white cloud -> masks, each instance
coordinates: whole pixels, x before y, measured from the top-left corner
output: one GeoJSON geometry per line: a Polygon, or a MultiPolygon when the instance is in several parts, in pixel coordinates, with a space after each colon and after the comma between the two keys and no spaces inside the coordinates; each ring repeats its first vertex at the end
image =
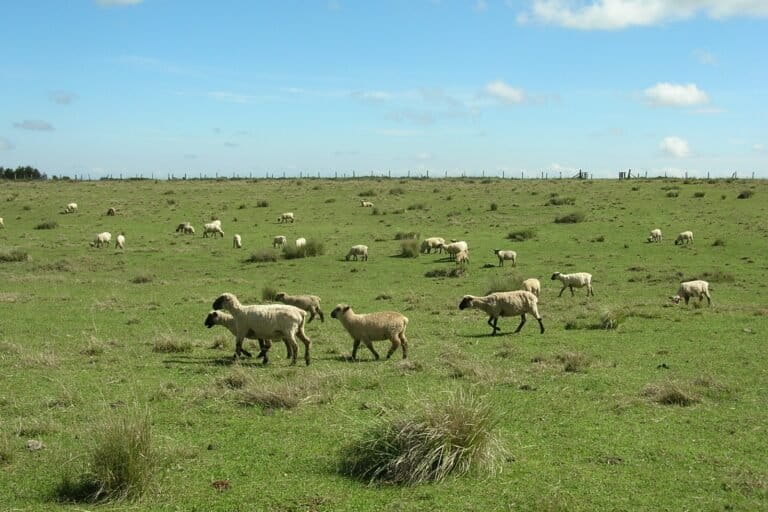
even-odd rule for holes
{"type": "Polygon", "coordinates": [[[73,103],[79,97],[75,94],[67,91],[54,91],[49,94],[49,99],[55,103],[62,105],[67,105],[73,103]]]}
{"type": "Polygon", "coordinates": [[[109,7],[114,6],[126,6],[137,5],[143,2],[143,0],[96,0],[96,3],[101,6],[109,7]]]}
{"type": "Polygon", "coordinates": [[[26,120],[14,123],[14,127],[20,129],[35,131],[53,131],[54,127],[49,123],[45,121],[41,120],[26,120]]]}
{"type": "Polygon", "coordinates": [[[698,88],[696,84],[691,83],[687,84],[674,84],[665,82],[661,82],[652,87],[645,89],[644,93],[645,97],[651,104],[659,106],[672,106],[685,107],[705,104],[709,102],[708,94],[698,88]]]}
{"type": "Polygon", "coordinates": [[[518,15],[518,23],[526,23],[532,20],[542,23],[583,30],[616,30],[634,26],[650,26],[689,18],[701,13],[711,18],[718,19],[734,16],[768,16],[768,3],[764,0],[591,0],[585,4],[582,0],[533,0],[532,10],[523,12],[518,15]]]}
{"type": "Polygon", "coordinates": [[[659,146],[664,153],[675,158],[683,158],[690,155],[690,150],[688,142],[686,140],[676,136],[668,136],[662,140],[659,146]]]}
{"type": "Polygon", "coordinates": [[[503,103],[510,104],[518,104],[524,102],[526,97],[525,92],[521,89],[512,87],[500,79],[487,84],[483,90],[485,94],[503,103]]]}
{"type": "Polygon", "coordinates": [[[0,137],[0,151],[8,150],[12,150],[15,146],[7,139],[0,137]]]}

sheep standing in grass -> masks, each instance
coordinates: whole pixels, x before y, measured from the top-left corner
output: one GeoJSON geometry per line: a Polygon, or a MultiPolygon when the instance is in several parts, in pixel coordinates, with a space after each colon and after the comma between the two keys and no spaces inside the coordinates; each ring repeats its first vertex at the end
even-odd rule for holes
{"type": "Polygon", "coordinates": [[[296,249],[300,249],[305,247],[307,243],[306,239],[302,237],[296,239],[295,244],[296,249]]]}
{"type": "Polygon", "coordinates": [[[289,295],[283,292],[279,292],[274,297],[276,301],[297,307],[305,311],[310,314],[310,316],[306,323],[310,323],[317,314],[320,318],[321,322],[324,322],[324,315],[320,308],[321,297],[313,295],[289,295]]]}
{"type": "Polygon", "coordinates": [[[4,227],[4,222],[2,217],[0,217],[0,228],[4,228],[5,226],[4,227]]]}
{"type": "Polygon", "coordinates": [[[469,308],[479,309],[489,315],[488,324],[493,328],[492,335],[496,335],[501,329],[497,327],[499,317],[508,316],[521,316],[521,322],[514,332],[518,333],[526,322],[526,313],[530,313],[539,321],[540,331],[543,335],[545,329],[537,305],[538,299],[532,292],[520,290],[518,291],[498,292],[479,297],[465,294],[459,305],[460,311],[469,308]]]}
{"type": "Polygon", "coordinates": [[[674,243],[675,245],[693,243],[694,239],[692,231],[685,231],[680,233],[679,233],[674,243]]]}
{"type": "Polygon", "coordinates": [[[464,241],[457,241],[451,243],[442,245],[442,249],[449,254],[451,258],[455,260],[457,254],[462,251],[468,251],[468,244],[464,241]]]}
{"type": "Polygon", "coordinates": [[[116,214],[116,210],[114,207],[110,207],[107,211],[106,215],[109,216],[115,216],[116,214]]]}
{"type": "MultiPolygon", "coordinates": [[[[215,325],[219,325],[225,327],[235,336],[237,335],[236,321],[232,315],[225,311],[219,310],[214,310],[208,314],[204,323],[206,327],[211,328],[215,325]]],[[[272,344],[271,340],[257,338],[253,330],[249,330],[245,337],[248,339],[257,340],[259,345],[260,351],[256,358],[262,359],[263,364],[268,364],[268,352],[272,344]]],[[[288,360],[292,358],[292,347],[286,343],[288,360]]],[[[242,352],[250,358],[250,353],[243,348],[242,352]]]]}
{"type": "Polygon", "coordinates": [[[535,278],[530,278],[525,280],[521,284],[522,290],[530,292],[534,294],[537,298],[540,297],[540,292],[541,288],[540,281],[535,278]]]}
{"type": "Polygon", "coordinates": [[[514,250],[504,250],[494,249],[494,254],[498,256],[499,262],[499,266],[503,266],[505,260],[510,260],[513,266],[516,266],[516,262],[517,254],[514,250]]]}
{"type": "Polygon", "coordinates": [[[103,247],[109,247],[111,240],[111,234],[108,232],[104,232],[97,234],[91,244],[92,247],[100,248],[103,247]]]}
{"type": "Polygon", "coordinates": [[[284,246],[287,241],[287,240],[286,236],[285,236],[279,235],[281,236],[277,236],[273,237],[273,248],[280,248],[284,246]]]}
{"type": "Polygon", "coordinates": [[[575,295],[574,288],[578,288],[587,287],[587,296],[594,295],[592,287],[592,276],[590,273],[582,272],[567,274],[563,274],[559,272],[556,272],[552,275],[551,280],[559,279],[564,284],[558,296],[559,298],[565,289],[569,288],[573,296],[575,295]]]}
{"type": "Polygon", "coordinates": [[[438,237],[430,237],[422,241],[420,248],[420,252],[429,254],[433,250],[442,253],[442,249],[445,242],[444,238],[438,237]]]}
{"type": "Polygon", "coordinates": [[[294,223],[295,219],[294,213],[292,212],[285,212],[287,213],[282,213],[278,218],[279,223],[291,221],[289,222],[294,223]]]}
{"type": "Polygon", "coordinates": [[[122,233],[116,237],[115,247],[116,249],[118,248],[124,250],[125,248],[125,238],[124,233],[122,233]]]}
{"type": "Polygon", "coordinates": [[[305,349],[304,355],[306,364],[310,365],[310,356],[311,340],[306,336],[304,329],[306,318],[306,312],[293,306],[280,304],[260,305],[244,305],[240,303],[236,296],[230,293],[224,293],[215,300],[212,306],[214,310],[222,309],[230,313],[235,319],[236,334],[235,332],[236,344],[234,357],[237,358],[241,353],[250,356],[248,352],[243,350],[242,345],[243,339],[250,334],[257,338],[266,339],[281,338],[291,349],[291,364],[295,366],[298,350],[297,337],[304,343],[305,349]]]}
{"type": "Polygon", "coordinates": [[[371,202],[366,200],[361,200],[361,207],[373,207],[374,205],[375,204],[371,202]]]}
{"type": "Polygon", "coordinates": [[[458,265],[462,265],[469,264],[470,260],[469,258],[469,254],[467,250],[463,251],[461,251],[457,254],[456,255],[456,264],[458,265]]]}
{"type": "Polygon", "coordinates": [[[648,238],[648,242],[661,242],[662,240],[662,232],[661,230],[657,228],[652,230],[648,238]]]}
{"type": "Polygon", "coordinates": [[[236,249],[242,248],[242,239],[240,235],[236,233],[233,237],[233,248],[238,248],[236,249]]]}
{"type": "Polygon", "coordinates": [[[221,227],[221,220],[215,220],[209,223],[205,223],[204,226],[203,237],[208,237],[208,234],[210,234],[215,238],[217,234],[224,238],[224,233],[221,227]]]}
{"type": "Polygon", "coordinates": [[[175,231],[180,232],[184,234],[194,234],[195,232],[194,228],[189,222],[185,222],[178,225],[175,231]]]}
{"type": "Polygon", "coordinates": [[[390,339],[391,345],[386,356],[388,360],[398,347],[402,346],[403,359],[407,358],[408,341],[405,336],[405,332],[408,322],[408,318],[398,312],[380,312],[365,314],[356,314],[348,304],[338,304],[331,313],[331,317],[339,320],[354,340],[351,358],[356,361],[357,352],[361,342],[370,350],[376,360],[380,359],[378,355],[371,342],[390,339]]]}
{"type": "Polygon", "coordinates": [[[356,245],[351,247],[347,254],[345,258],[348,262],[352,258],[355,260],[361,259],[364,261],[368,261],[368,246],[364,245],[356,245]]]}
{"type": "Polygon", "coordinates": [[[690,298],[698,298],[701,303],[705,297],[708,301],[708,305],[711,305],[711,296],[709,290],[709,282],[702,280],[694,280],[681,283],[676,295],[670,298],[675,304],[679,303],[680,299],[684,299],[686,305],[688,304],[690,298]]]}
{"type": "Polygon", "coordinates": [[[63,213],[67,214],[71,213],[75,213],[78,211],[78,207],[77,203],[72,202],[72,203],[67,204],[65,208],[63,213]]]}

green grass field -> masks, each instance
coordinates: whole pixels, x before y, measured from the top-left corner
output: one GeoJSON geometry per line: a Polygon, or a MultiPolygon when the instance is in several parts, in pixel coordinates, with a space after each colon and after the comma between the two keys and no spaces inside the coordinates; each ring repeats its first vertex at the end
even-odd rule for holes
{"type": "MultiPolygon", "coordinates": [[[[635,180],[631,181],[367,180],[176,181],[0,183],[0,347],[0,510],[271,510],[275,511],[600,510],[768,510],[768,292],[766,286],[768,246],[768,183],[759,181],[635,180]],[[461,389],[490,403],[504,450],[497,473],[476,472],[421,486],[368,485],[339,473],[341,451],[378,421],[440,402],[461,389]],[[306,332],[313,341],[313,364],[289,366],[282,343],[273,347],[267,367],[252,359],[232,364],[233,338],[224,328],[205,329],[203,322],[215,297],[227,290],[246,303],[261,303],[263,288],[321,295],[327,320],[311,322],[306,332]],[[105,425],[144,414],[150,416],[154,471],[141,498],[95,503],[67,503],[57,491],[66,475],[80,473],[105,425]],[[357,363],[346,361],[353,342],[330,312],[336,303],[348,303],[359,313],[393,309],[408,316],[409,365],[399,359],[375,361],[363,346],[357,363]],[[542,280],[540,308],[547,331],[541,336],[533,319],[516,335],[517,318],[501,318],[502,335],[492,337],[483,313],[457,310],[462,294],[479,295],[529,276],[542,280]],[[427,272],[456,266],[438,254],[401,258],[397,232],[467,240],[472,264],[462,277],[429,278],[427,272]],[[274,235],[322,241],[324,256],[246,264],[249,255],[270,247],[274,235]],[[713,307],[670,304],[680,280],[702,276],[711,282],[713,307]],[[592,272],[595,297],[558,295],[560,282],[549,280],[553,272],[592,272]],[[126,251],[88,247],[95,233],[126,233],[126,251]],[[215,215],[223,221],[224,239],[202,238],[202,224],[215,215]],[[371,247],[368,262],[343,261],[348,248],[357,243],[371,247]],[[498,267],[493,248],[517,250],[519,265],[498,267]],[[674,236],[685,229],[695,232],[694,245],[674,246],[674,236]],[[536,236],[526,241],[508,241],[507,234],[531,228],[536,236]],[[583,212],[583,223],[554,223],[554,217],[583,212]],[[649,230],[660,227],[665,235],[663,243],[645,243],[649,230]],[[185,220],[196,226],[195,237],[173,232],[185,220]],[[296,224],[277,224],[279,213],[294,211],[296,224]],[[77,214],[60,214],[69,201],[80,205],[77,214]],[[232,234],[243,236],[244,249],[232,249],[232,234]],[[44,442],[42,450],[27,450],[30,438],[44,442]],[[376,208],[360,208],[361,194],[376,208]],[[619,326],[603,330],[606,318],[619,326]]],[[[385,354],[388,342],[378,342],[377,351],[385,354]]]]}

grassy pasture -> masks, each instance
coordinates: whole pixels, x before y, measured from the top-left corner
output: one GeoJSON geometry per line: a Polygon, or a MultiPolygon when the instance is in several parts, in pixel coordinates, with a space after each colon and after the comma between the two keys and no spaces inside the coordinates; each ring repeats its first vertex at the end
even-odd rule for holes
{"type": "Polygon", "coordinates": [[[103,427],[126,415],[147,413],[151,419],[154,474],[139,501],[111,501],[97,506],[101,510],[433,511],[438,510],[768,510],[768,292],[765,285],[768,249],[768,186],[765,182],[656,180],[610,181],[509,181],[479,180],[305,180],[188,182],[0,183],[0,330],[0,510],[80,510],[83,505],[58,502],[55,490],[67,473],[80,470],[103,427]],[[458,389],[484,397],[498,416],[498,433],[505,450],[500,472],[449,478],[437,484],[371,486],[340,474],[340,453],[379,419],[441,401],[458,389]],[[314,343],[312,366],[288,367],[283,345],[275,345],[267,367],[250,360],[232,364],[233,343],[227,330],[202,326],[214,298],[227,290],[246,303],[261,302],[263,288],[321,295],[326,322],[313,321],[306,331],[314,343]],[[410,361],[374,361],[363,346],[358,364],[345,361],[353,342],[329,312],[342,301],[360,312],[393,309],[409,316],[410,361]],[[501,318],[502,335],[493,338],[481,312],[457,310],[462,294],[482,295],[495,285],[532,276],[542,280],[540,306],[547,332],[541,336],[533,319],[515,336],[516,318],[501,318]],[[468,240],[472,263],[461,277],[425,277],[425,273],[456,266],[438,254],[401,257],[402,242],[395,235],[409,232],[468,240]],[[269,248],[274,234],[322,241],[323,256],[247,264],[250,254],[269,248]],[[667,301],[683,278],[703,277],[712,283],[713,307],[673,306],[667,301]],[[554,271],[593,273],[595,297],[586,298],[583,288],[574,297],[549,278],[554,271]],[[96,232],[126,233],[126,251],[88,247],[96,232]],[[202,238],[202,224],[215,216],[223,220],[224,239],[202,238]],[[517,250],[519,266],[498,268],[493,248],[517,250]],[[349,246],[369,244],[369,262],[343,261],[349,246]],[[695,233],[694,245],[674,246],[674,236],[685,229],[695,233]],[[645,243],[649,230],[660,227],[665,235],[662,244],[645,243]],[[173,232],[185,220],[196,226],[195,237],[173,232]],[[277,224],[277,216],[286,210],[296,213],[295,224],[277,224]],[[553,222],[572,213],[584,214],[580,223],[553,222]],[[79,214],[60,214],[68,202],[78,202],[79,214]],[[244,249],[232,249],[232,234],[243,236],[244,249]],[[44,442],[40,451],[26,449],[29,438],[44,442]],[[375,208],[360,208],[360,196],[374,202],[375,208]],[[508,233],[527,233],[509,241],[508,233]]]}

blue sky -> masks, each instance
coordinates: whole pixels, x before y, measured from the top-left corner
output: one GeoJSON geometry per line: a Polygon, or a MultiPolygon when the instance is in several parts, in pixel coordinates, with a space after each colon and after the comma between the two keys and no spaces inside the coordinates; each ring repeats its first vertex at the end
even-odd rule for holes
{"type": "Polygon", "coordinates": [[[32,165],[49,174],[126,175],[245,175],[319,173],[416,172],[528,176],[544,172],[568,175],[580,167],[604,178],[630,168],[653,175],[768,174],[768,0],[307,0],[303,1],[83,0],[4,0],[0,6],[4,42],[0,47],[0,162],[2,166],[32,165]]]}

